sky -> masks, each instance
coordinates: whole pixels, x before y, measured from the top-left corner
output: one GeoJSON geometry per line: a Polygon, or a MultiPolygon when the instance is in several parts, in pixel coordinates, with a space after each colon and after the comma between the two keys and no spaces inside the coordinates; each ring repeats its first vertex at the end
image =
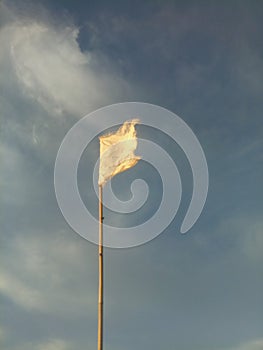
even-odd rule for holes
{"type": "MultiPolygon", "coordinates": [[[[164,232],[148,243],[129,249],[105,249],[105,350],[131,349],[228,350],[263,350],[263,237],[262,200],[263,92],[262,3],[258,1],[96,1],[50,0],[28,1],[2,0],[0,4],[0,104],[1,215],[0,274],[0,343],[3,350],[80,350],[97,348],[97,246],[81,237],[71,229],[60,212],[54,190],[54,164],[59,147],[68,130],[86,114],[110,104],[131,101],[145,102],[161,106],[177,114],[190,126],[202,145],[209,168],[209,191],[204,209],[199,219],[186,235],[180,234],[180,229],[191,195],[191,169],[178,145],[152,129],[138,126],[138,133],[160,144],[176,162],[183,182],[183,199],[177,215],[164,232]]],[[[158,174],[146,164],[139,165],[113,178],[112,185],[117,196],[129,199],[131,178],[142,177],[148,181],[150,195],[142,212],[126,215],[106,212],[105,219],[112,224],[128,226],[146,219],[156,208],[156,202],[160,201],[162,188],[158,174]]],[[[98,139],[94,139],[84,153],[80,163],[79,176],[79,190],[87,207],[95,217],[98,203],[92,188],[91,172],[99,153],[98,139]]],[[[100,125],[100,120],[94,120],[90,128],[100,125]]]]}

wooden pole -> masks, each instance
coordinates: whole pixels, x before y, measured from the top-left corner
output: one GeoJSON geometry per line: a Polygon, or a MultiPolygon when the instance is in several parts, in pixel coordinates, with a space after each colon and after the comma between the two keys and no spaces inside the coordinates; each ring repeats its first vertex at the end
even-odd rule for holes
{"type": "Polygon", "coordinates": [[[99,271],[99,275],[98,296],[98,350],[103,350],[103,204],[102,189],[102,185],[99,185],[99,240],[98,253],[99,271]]]}

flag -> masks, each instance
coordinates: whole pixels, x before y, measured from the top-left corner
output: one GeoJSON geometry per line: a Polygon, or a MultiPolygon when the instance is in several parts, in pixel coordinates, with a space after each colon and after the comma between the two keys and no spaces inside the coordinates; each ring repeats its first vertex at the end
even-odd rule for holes
{"type": "Polygon", "coordinates": [[[99,175],[99,179],[98,183],[103,186],[107,181],[115,175],[128,169],[132,167],[139,161],[140,157],[136,156],[134,152],[137,146],[137,142],[135,126],[140,121],[137,119],[133,119],[133,120],[125,122],[116,132],[100,136],[99,138],[100,142],[100,160],[99,175]]]}

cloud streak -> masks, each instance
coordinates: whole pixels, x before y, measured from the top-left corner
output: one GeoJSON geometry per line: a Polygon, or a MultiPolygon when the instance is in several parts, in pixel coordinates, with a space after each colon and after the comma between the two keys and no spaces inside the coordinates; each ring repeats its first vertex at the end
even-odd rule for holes
{"type": "Polygon", "coordinates": [[[40,232],[33,232],[25,234],[21,233],[10,243],[1,265],[0,272],[1,276],[0,283],[0,291],[20,307],[29,310],[35,310],[44,313],[52,313],[58,315],[78,316],[82,313],[95,313],[96,276],[93,276],[95,259],[92,261],[85,256],[87,251],[82,244],[82,240],[70,240],[67,238],[68,234],[62,232],[51,235],[47,235],[44,231],[40,232]],[[85,280],[81,280],[80,275],[86,276],[85,280]]]}

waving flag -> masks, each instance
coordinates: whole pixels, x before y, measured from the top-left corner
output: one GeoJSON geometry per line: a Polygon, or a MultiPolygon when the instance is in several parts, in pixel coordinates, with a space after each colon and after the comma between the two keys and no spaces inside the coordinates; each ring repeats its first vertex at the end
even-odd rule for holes
{"type": "Polygon", "coordinates": [[[116,132],[100,136],[99,138],[100,142],[100,160],[99,175],[99,179],[98,183],[102,186],[111,178],[115,175],[128,169],[132,167],[139,161],[140,157],[136,156],[134,152],[137,146],[137,141],[136,134],[135,125],[139,123],[139,119],[133,119],[133,120],[125,122],[116,132]]]}

